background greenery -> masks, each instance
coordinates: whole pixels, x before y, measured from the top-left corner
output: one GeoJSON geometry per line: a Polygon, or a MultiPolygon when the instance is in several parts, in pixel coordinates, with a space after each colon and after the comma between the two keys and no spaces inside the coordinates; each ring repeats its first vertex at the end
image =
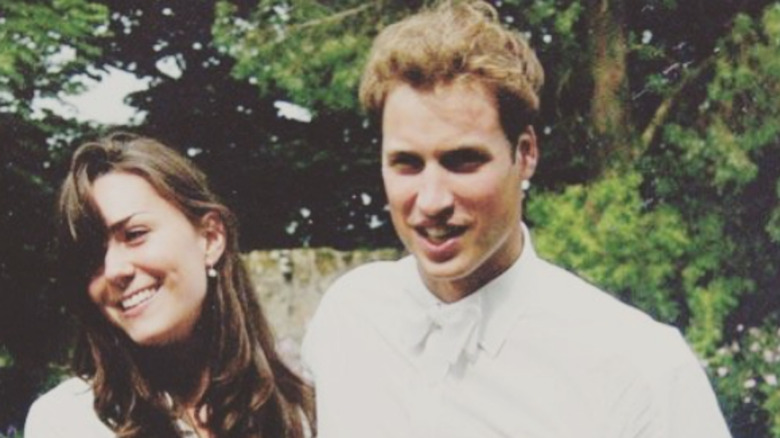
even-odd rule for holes
{"type": "MultiPolygon", "coordinates": [[[[548,73],[538,126],[543,161],[533,181],[527,212],[541,253],[661,319],[681,328],[708,368],[736,438],[780,437],[780,325],[780,99],[780,2],[767,0],[504,0],[497,4],[503,22],[527,34],[548,73]]],[[[72,325],[62,311],[54,271],[51,213],[54,194],[73,146],[108,129],[33,109],[33,99],[78,91],[83,78],[111,65],[151,79],[149,89],[131,95],[128,102],[147,114],[143,123],[131,129],[165,139],[190,155],[206,171],[242,221],[244,249],[327,245],[343,249],[398,245],[387,217],[378,166],[378,131],[356,107],[356,85],[370,41],[380,28],[421,7],[426,1],[205,0],[137,1],[99,0],[0,0],[0,232],[0,432],[21,426],[29,403],[62,372],[72,325]],[[294,102],[312,111],[309,123],[279,117],[275,102],[294,102]],[[174,60],[183,73],[175,79],[157,68],[161,59],[174,60]],[[77,55],[62,61],[63,46],[77,55]]]]}

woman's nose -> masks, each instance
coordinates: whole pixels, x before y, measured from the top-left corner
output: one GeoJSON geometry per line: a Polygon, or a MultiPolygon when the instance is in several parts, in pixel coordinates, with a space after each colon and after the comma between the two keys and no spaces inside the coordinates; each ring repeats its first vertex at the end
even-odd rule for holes
{"type": "Polygon", "coordinates": [[[127,250],[124,246],[116,244],[109,244],[104,260],[104,276],[106,280],[116,287],[123,289],[127,286],[134,273],[134,267],[131,261],[127,250]]]}

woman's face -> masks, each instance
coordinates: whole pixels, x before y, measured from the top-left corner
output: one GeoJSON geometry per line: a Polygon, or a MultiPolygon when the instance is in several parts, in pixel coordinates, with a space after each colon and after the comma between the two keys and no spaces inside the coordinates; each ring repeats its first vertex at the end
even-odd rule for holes
{"type": "Polygon", "coordinates": [[[183,213],[157,193],[155,189],[143,178],[134,174],[119,172],[112,172],[96,178],[92,194],[107,229],[106,246],[103,262],[94,273],[88,286],[89,296],[109,321],[121,329],[136,343],[142,345],[162,345],[187,339],[199,318],[207,290],[207,268],[217,262],[224,249],[224,226],[216,213],[207,214],[197,226],[193,225],[183,213]]]}

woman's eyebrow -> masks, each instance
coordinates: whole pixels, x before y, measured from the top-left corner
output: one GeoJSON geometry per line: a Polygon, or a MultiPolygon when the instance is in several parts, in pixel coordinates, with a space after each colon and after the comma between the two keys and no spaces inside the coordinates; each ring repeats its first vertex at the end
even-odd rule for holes
{"type": "Polygon", "coordinates": [[[119,230],[125,227],[128,222],[134,217],[144,212],[136,212],[130,214],[127,216],[114,222],[107,227],[110,233],[114,233],[119,230]]]}

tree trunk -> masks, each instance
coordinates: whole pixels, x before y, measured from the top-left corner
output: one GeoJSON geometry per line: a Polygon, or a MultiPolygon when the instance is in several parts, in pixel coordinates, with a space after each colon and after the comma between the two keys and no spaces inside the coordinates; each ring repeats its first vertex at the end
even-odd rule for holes
{"type": "Polygon", "coordinates": [[[631,162],[633,157],[629,109],[629,93],[627,73],[627,57],[628,51],[625,9],[624,0],[588,0],[588,17],[590,28],[590,65],[594,88],[591,106],[591,119],[594,136],[598,144],[598,158],[602,167],[610,167],[614,164],[631,162]]]}

